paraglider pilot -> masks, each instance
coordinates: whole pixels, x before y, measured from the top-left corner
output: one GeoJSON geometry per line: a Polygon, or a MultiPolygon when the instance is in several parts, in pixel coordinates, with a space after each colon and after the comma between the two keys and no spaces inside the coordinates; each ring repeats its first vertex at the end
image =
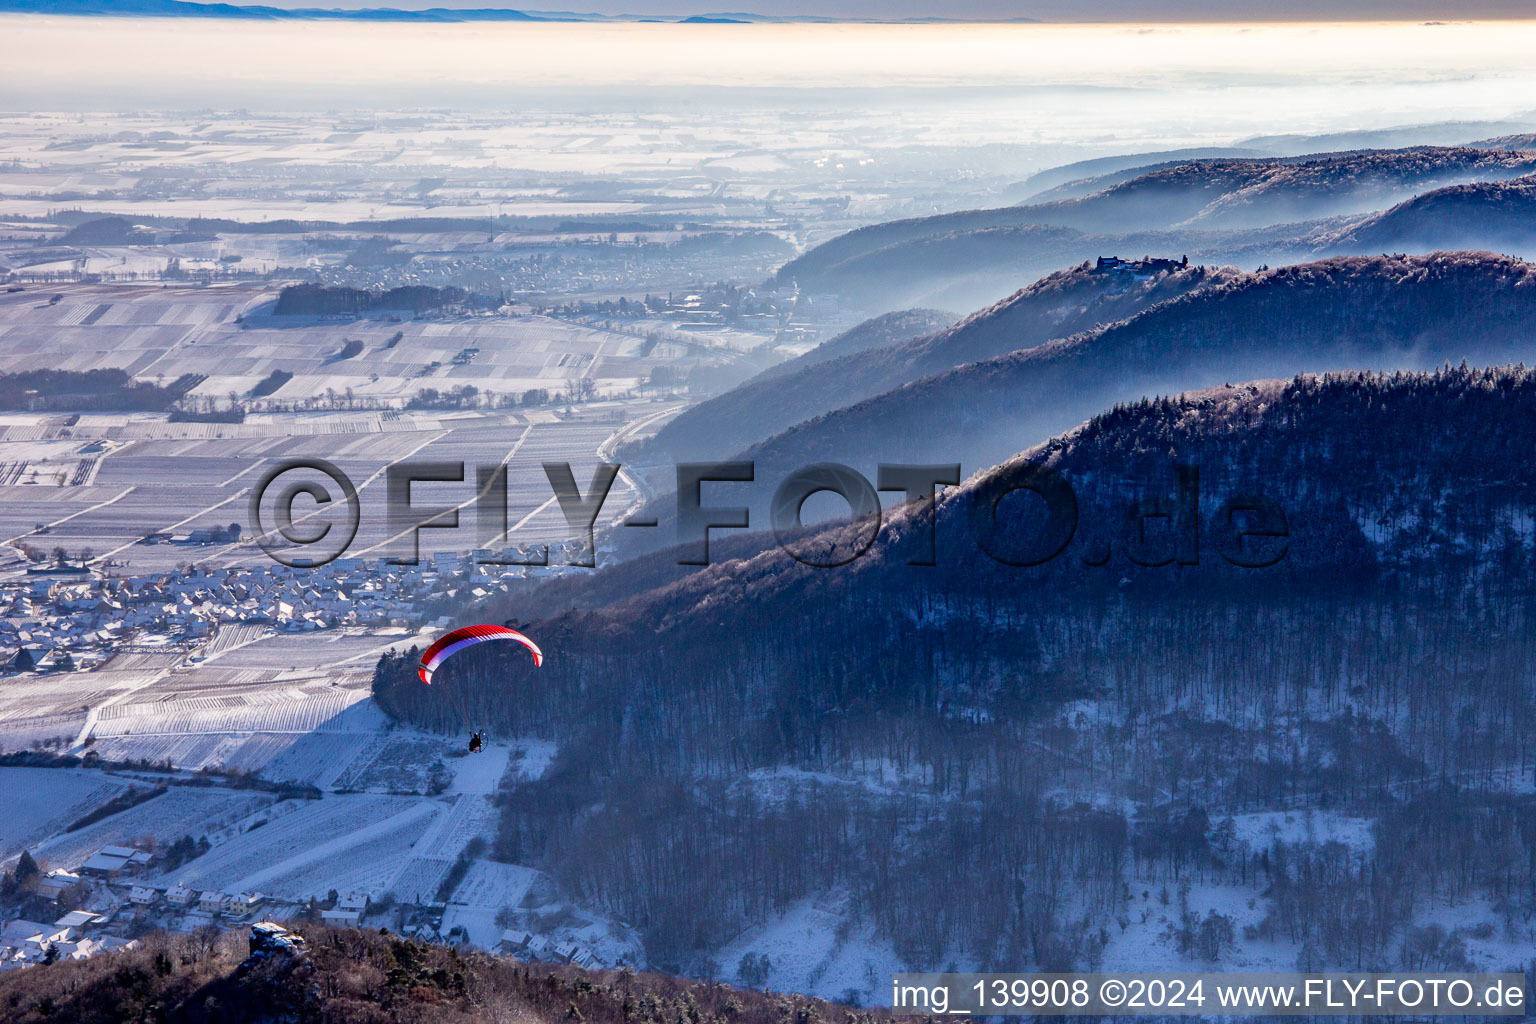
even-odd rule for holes
{"type": "MultiPolygon", "coordinates": [[[[439,638],[423,653],[418,670],[419,677],[424,685],[432,685],[435,672],[441,664],[458,651],[480,643],[499,640],[511,640],[522,644],[532,654],[535,667],[541,666],[544,659],[543,653],[533,641],[516,630],[504,626],[476,625],[454,630],[439,638]]],[[[451,686],[448,691],[467,728],[470,720],[464,690],[451,686]]],[[[481,731],[473,731],[468,744],[468,752],[475,753],[482,752],[484,739],[481,731]]]]}

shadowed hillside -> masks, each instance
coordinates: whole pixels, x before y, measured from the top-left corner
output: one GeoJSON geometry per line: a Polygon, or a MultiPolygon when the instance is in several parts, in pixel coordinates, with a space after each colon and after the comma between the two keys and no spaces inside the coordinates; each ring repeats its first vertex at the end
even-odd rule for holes
{"type": "Polygon", "coordinates": [[[1536,178],[1527,177],[1503,182],[1482,182],[1451,186],[1417,196],[1346,229],[1324,243],[1323,248],[1350,251],[1374,250],[1422,250],[1428,248],[1473,248],[1529,254],[1536,245],[1536,178]]]}
{"type": "Polygon", "coordinates": [[[1154,231],[1112,235],[1089,234],[1077,229],[1026,224],[921,236],[855,256],[831,268],[817,285],[873,309],[908,301],[975,309],[1004,300],[1019,280],[1030,280],[1101,256],[1187,258],[1194,264],[1216,265],[1290,261],[1305,258],[1311,251],[1299,237],[1310,235],[1319,225],[1288,226],[1252,232],[1154,231]]]}
{"type": "MultiPolygon", "coordinates": [[[[581,583],[557,583],[512,607],[549,654],[538,684],[508,701],[501,651],[468,652],[460,669],[483,719],[505,734],[555,737],[562,750],[550,772],[511,794],[503,809],[500,855],[547,867],[574,893],[643,927],[648,950],[686,962],[799,898],[836,889],[912,964],[966,955],[982,970],[1134,965],[1155,933],[1196,963],[1220,962],[1231,942],[1277,943],[1311,965],[1403,965],[1428,936],[1423,921],[1453,891],[1518,931],[1533,903],[1516,864],[1536,855],[1536,805],[1497,788],[1536,757],[1536,659],[1528,572],[1536,556],[1529,511],[1536,499],[1536,372],[1461,369],[1429,374],[1352,374],[1241,385],[1121,406],[946,493],[932,513],[914,507],[892,515],[865,557],[836,570],[799,565],[767,539],[734,547],[736,557],[662,585],[633,565],[609,570],[635,589],[604,609],[536,619],[535,609],[566,607],[581,583]],[[1373,839],[1356,848],[1278,838],[1237,841],[1222,820],[1320,801],[1329,813],[1366,822],[1373,839]],[[1004,564],[980,550],[1016,556],[1046,536],[1038,505],[998,497],[1045,466],[1075,488],[1078,528],[1055,560],[1029,568],[1004,564]],[[1146,890],[1200,883],[1253,888],[1252,931],[1200,946],[1200,929],[1233,924],[1197,902],[1161,911],[1146,890]],[[1265,569],[1233,564],[1263,553],[1233,535],[1230,499],[1249,493],[1269,499],[1284,513],[1284,554],[1265,569]],[[1198,467],[1198,508],[1180,500],[1177,465],[1198,467]],[[997,501],[999,528],[978,533],[976,511],[997,501]],[[909,565],[933,537],[937,565],[909,565]],[[1380,898],[1344,899],[1362,885],[1380,898]]],[[[381,661],[375,690],[391,713],[431,726],[445,723],[406,655],[381,661]]],[[[865,523],[820,530],[807,550],[851,546],[865,523]]]]}
{"type": "Polygon", "coordinates": [[[1118,402],[1242,380],[1346,369],[1424,369],[1465,359],[1482,365],[1536,358],[1536,266],[1488,253],[1438,253],[1425,256],[1343,257],[1251,274],[1158,305],[1126,321],[939,374],[800,425],[746,452],[766,477],[818,461],[841,461],[872,475],[875,462],[961,462],[968,471],[997,462],[1118,402]]]}
{"type": "Polygon", "coordinates": [[[832,239],[785,265],[776,276],[779,281],[798,280],[804,288],[813,284],[832,267],[855,256],[915,238],[988,228],[1029,224],[1063,226],[1110,234],[1164,228],[1199,217],[1203,227],[1247,227],[1317,218],[1379,207],[1394,198],[1451,183],[1517,177],[1536,169],[1536,154],[1522,151],[1427,147],[1401,150],[1373,150],[1295,158],[1197,160],[1158,167],[1080,197],[1036,205],[972,211],[872,225],[832,239]]]}
{"type": "Polygon", "coordinates": [[[871,350],[883,349],[954,324],[961,317],[948,311],[929,309],[911,309],[886,314],[863,322],[826,341],[797,357],[764,370],[757,379],[788,376],[812,366],[871,350]]]}
{"type": "Polygon", "coordinates": [[[1401,150],[1361,151],[1296,159],[1204,160],[1155,170],[1086,196],[1030,207],[1037,223],[1063,225],[1104,232],[1184,226],[1204,228],[1248,228],[1329,217],[1369,209],[1417,191],[1454,182],[1515,177],[1536,170],[1536,153],[1464,148],[1417,148],[1401,150]]]}
{"type": "Polygon", "coordinates": [[[794,280],[805,290],[836,292],[871,309],[916,302],[957,304],[969,297],[992,302],[1006,273],[1038,273],[1097,255],[1188,254],[1196,263],[1230,262],[1248,265],[1293,261],[1316,249],[1319,240],[1345,225],[1329,220],[1391,206],[1418,193],[1456,184],[1514,178],[1536,171],[1536,154],[1529,151],[1426,147],[1400,150],[1369,150],[1296,158],[1198,160],[1108,175],[1096,192],[1034,205],[957,213],[869,226],[830,240],[783,266],[774,279],[782,284],[794,280]]]}
{"type": "Polygon", "coordinates": [[[1152,170],[1201,159],[1262,158],[1272,155],[1264,150],[1229,147],[1204,147],[1093,158],[1045,169],[1006,188],[1004,198],[1014,198],[1021,203],[1034,203],[1087,195],[1152,170]]]}
{"type": "Polygon", "coordinates": [[[879,317],[714,399],[684,412],[656,435],[639,456],[646,461],[722,460],[801,422],[961,364],[998,356],[1132,315],[1156,303],[1228,280],[1235,272],[1192,267],[1143,279],[1128,273],[1098,272],[1087,264],[1050,275],[956,324],[935,314],[913,311],[879,317]],[[852,339],[878,336],[882,343],[851,346],[852,339]]]}

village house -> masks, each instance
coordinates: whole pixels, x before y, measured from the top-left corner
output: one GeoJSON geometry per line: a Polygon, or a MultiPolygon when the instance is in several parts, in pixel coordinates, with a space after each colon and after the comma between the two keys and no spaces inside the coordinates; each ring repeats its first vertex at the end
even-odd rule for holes
{"type": "MultiPolygon", "coordinates": [[[[394,566],[382,560],[345,559],[305,574],[287,566],[232,567],[186,573],[62,581],[52,578],[0,583],[0,607],[9,606],[11,619],[0,618],[0,674],[94,670],[128,646],[197,645],[215,637],[226,624],[254,624],[293,634],[366,625],[420,626],[415,614],[423,601],[460,592],[466,583],[482,600],[507,591],[529,571],[492,571],[459,553],[434,553],[419,566],[394,566]],[[42,620],[16,620],[37,613],[42,620]]],[[[109,879],[134,866],[97,861],[88,875],[109,879]]]]}
{"type": "Polygon", "coordinates": [[[264,897],[256,893],[242,893],[232,897],[227,901],[224,913],[226,917],[241,920],[246,919],[256,914],[264,908],[266,902],[264,897]]]}
{"type": "Polygon", "coordinates": [[[0,926],[0,951],[6,950],[17,951],[25,948],[26,944],[32,940],[42,941],[45,935],[50,936],[57,934],[59,930],[51,926],[22,919],[15,919],[0,926]]]}
{"type": "Polygon", "coordinates": [[[230,898],[228,894],[214,890],[210,890],[202,893],[198,900],[198,909],[210,914],[222,914],[229,905],[230,898]]]}
{"type": "Polygon", "coordinates": [[[80,875],[61,869],[55,869],[50,871],[37,882],[37,890],[39,895],[50,900],[56,900],[65,892],[81,881],[80,875]]]}
{"type": "Polygon", "coordinates": [[[68,913],[54,922],[55,927],[74,930],[81,930],[105,924],[109,918],[101,914],[85,910],[76,910],[68,913]]]}

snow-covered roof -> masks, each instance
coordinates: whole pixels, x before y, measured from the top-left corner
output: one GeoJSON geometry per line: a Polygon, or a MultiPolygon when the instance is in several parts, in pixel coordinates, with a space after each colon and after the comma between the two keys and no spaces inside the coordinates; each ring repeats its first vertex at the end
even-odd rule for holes
{"type": "Polygon", "coordinates": [[[92,924],[104,923],[107,919],[102,915],[83,910],[75,910],[66,914],[55,922],[55,927],[72,928],[81,927],[92,924]]]}
{"type": "Polygon", "coordinates": [[[23,919],[15,919],[0,926],[0,940],[8,944],[16,945],[24,942],[29,939],[38,937],[51,930],[50,926],[43,924],[23,919]]]}
{"type": "Polygon", "coordinates": [[[129,862],[129,856],[116,856],[103,851],[93,856],[79,867],[81,871],[113,872],[122,870],[129,862]]]}

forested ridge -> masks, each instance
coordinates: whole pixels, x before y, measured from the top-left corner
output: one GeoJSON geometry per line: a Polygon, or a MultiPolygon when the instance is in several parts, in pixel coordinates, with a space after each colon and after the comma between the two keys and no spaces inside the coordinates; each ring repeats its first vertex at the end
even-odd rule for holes
{"type": "Polygon", "coordinates": [[[312,284],[298,284],[284,287],[273,309],[274,315],[328,316],[333,315],[360,315],[371,310],[409,310],[419,313],[454,305],[495,305],[491,300],[455,287],[440,288],[422,285],[409,285],[378,291],[339,287],[328,287],[312,284]]]}
{"type": "MultiPolygon", "coordinates": [[[[1087,263],[1048,275],[1002,301],[953,323],[936,324],[932,314],[916,311],[883,315],[847,332],[844,339],[879,332],[892,340],[828,358],[815,358],[819,349],[680,414],[646,442],[625,454],[642,462],[727,459],[807,420],[957,366],[1004,355],[1127,318],[1167,300],[1234,280],[1240,274],[1231,268],[1187,267],[1141,279],[1127,273],[1100,272],[1087,263]]],[[[653,511],[667,519],[671,496],[656,502],[653,511]]],[[[837,351],[848,347],[840,337],[826,343],[837,351]]]]}
{"type": "Polygon", "coordinates": [[[1293,158],[1199,160],[1152,171],[1087,197],[1044,205],[1038,222],[1104,229],[1130,226],[1165,227],[1181,222],[1191,226],[1248,227],[1321,218],[1377,205],[1383,198],[1456,180],[1490,180],[1527,174],[1536,169],[1536,153],[1466,147],[1417,147],[1391,150],[1363,150],[1293,158]]]}
{"type": "Polygon", "coordinates": [[[1428,190],[1455,183],[1516,177],[1536,171],[1536,153],[1511,148],[1498,150],[1469,147],[1418,147],[1393,150],[1365,150],[1319,154],[1303,158],[1200,159],[1153,167],[1126,180],[1106,179],[1105,187],[1088,195],[1032,205],[958,212],[871,225],[831,239],[783,266],[776,276],[778,282],[798,281],[802,287],[824,287],[839,277],[843,265],[917,239],[1031,225],[1073,228],[1089,232],[1118,233],[1166,229],[1185,221],[1196,228],[1245,227],[1300,221],[1378,208],[1403,197],[1402,191],[1428,190]]]}
{"type": "MultiPolygon", "coordinates": [[[[574,894],[641,927],[654,964],[698,971],[723,939],[811,894],[840,890],[914,968],[957,958],[985,969],[1094,967],[1132,923],[1152,921],[1194,962],[1220,962],[1238,941],[1289,943],[1298,965],[1393,969],[1412,963],[1465,966],[1465,940],[1421,920],[1444,900],[1482,900],[1492,929],[1519,935],[1536,914],[1536,805],[1529,791],[1536,695],[1531,588],[1536,372],[1460,367],[1433,372],[1302,377],[1125,404],[948,492],[936,507],[937,566],[905,565],[926,541],[922,512],[893,515],[868,555],[837,570],[795,565],[769,541],[732,544],[734,558],[649,590],[643,570],[606,570],[604,609],[540,617],[536,610],[581,605],[581,583],[555,584],[524,602],[478,613],[517,616],[549,655],[535,686],[497,652],[466,653],[458,680],[496,733],[555,738],[561,754],[543,778],[505,794],[498,856],[546,868],[574,894]],[[1024,473],[1026,464],[1049,466],[1073,485],[1083,527],[1060,558],[1033,569],[1002,565],[979,551],[967,524],[972,495],[1024,473]],[[1170,494],[1179,464],[1200,467],[1200,562],[1146,567],[1129,561],[1125,504],[1170,494]],[[1240,569],[1209,551],[1222,494],[1257,489],[1286,510],[1289,550],[1271,569],[1240,569]],[[1374,841],[1358,849],[1301,838],[1237,839],[1230,819],[1270,808],[1311,807],[1367,820],[1374,841]],[[1253,887],[1265,910],[1242,931],[1180,895],[1190,883],[1253,887]]],[[[375,691],[389,712],[434,728],[457,720],[416,682],[409,654],[380,662],[375,691]]],[[[1003,542],[1038,529],[1026,504],[1005,517],[1003,542]]],[[[816,536],[841,544],[859,524],[841,524],[816,536]]]]}
{"type": "Polygon", "coordinates": [[[802,423],[743,453],[770,477],[819,460],[839,461],[872,475],[875,462],[961,462],[968,471],[987,466],[1073,426],[1117,402],[1240,381],[1349,369],[1429,369],[1446,362],[1485,365],[1536,359],[1536,267],[1517,259],[1478,251],[1421,255],[1340,257],[1246,274],[1156,304],[1133,316],[1040,345],[957,367],[802,423]]]}
{"type": "Polygon", "coordinates": [[[1343,229],[1321,241],[1324,248],[1453,248],[1475,246],[1507,248],[1513,251],[1527,251],[1535,229],[1532,216],[1536,211],[1536,177],[1527,176],[1511,180],[1460,184],[1426,192],[1343,229]]]}

